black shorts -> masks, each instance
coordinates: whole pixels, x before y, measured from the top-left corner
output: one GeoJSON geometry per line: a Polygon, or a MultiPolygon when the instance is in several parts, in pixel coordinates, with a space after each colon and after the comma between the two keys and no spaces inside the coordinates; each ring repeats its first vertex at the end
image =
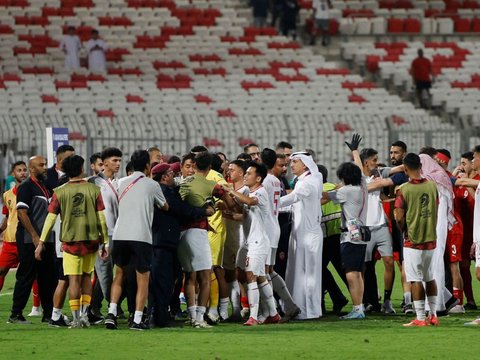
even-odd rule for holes
{"type": "Polygon", "coordinates": [[[398,228],[395,222],[392,225],[392,244],[393,250],[394,252],[398,252],[399,256],[399,261],[403,263],[403,235],[402,233],[398,228]]]}
{"type": "Polygon", "coordinates": [[[419,90],[425,90],[423,89],[429,90],[431,87],[431,82],[429,81],[416,81],[416,89],[419,90]]]}
{"type": "Polygon", "coordinates": [[[120,240],[114,240],[113,245],[112,258],[115,265],[124,268],[129,265],[133,266],[135,270],[141,273],[146,272],[151,270],[153,253],[152,245],[144,242],[126,240],[128,241],[120,240]]]}
{"type": "Polygon", "coordinates": [[[63,268],[63,258],[57,257],[56,260],[56,264],[57,270],[58,280],[68,281],[68,276],[65,276],[63,268]]]}
{"type": "Polygon", "coordinates": [[[362,272],[364,270],[365,262],[365,257],[367,245],[365,244],[354,244],[349,242],[345,242],[340,244],[340,251],[342,264],[342,268],[347,272],[354,271],[362,272]]]}

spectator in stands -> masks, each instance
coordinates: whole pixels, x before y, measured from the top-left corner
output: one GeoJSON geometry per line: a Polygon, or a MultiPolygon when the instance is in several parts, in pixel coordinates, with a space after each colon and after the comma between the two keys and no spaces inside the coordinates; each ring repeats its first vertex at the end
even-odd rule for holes
{"type": "Polygon", "coordinates": [[[282,12],[281,31],[282,35],[287,36],[292,32],[292,36],[295,41],[297,34],[297,18],[300,8],[297,0],[284,0],[282,6],[282,12]]]}
{"type": "Polygon", "coordinates": [[[283,16],[282,12],[283,10],[284,0],[271,0],[271,8],[272,18],[270,24],[271,27],[276,27],[277,20],[283,16]]]}
{"type": "Polygon", "coordinates": [[[86,48],[88,52],[88,67],[90,71],[102,72],[106,72],[106,63],[105,52],[107,49],[107,45],[104,40],[99,38],[99,34],[97,30],[92,30],[91,34],[91,38],[86,44],[86,48]]]}
{"type": "Polygon", "coordinates": [[[67,30],[67,34],[63,37],[60,43],[60,49],[66,54],[65,61],[65,68],[68,70],[75,70],[80,68],[79,52],[81,48],[80,38],[76,35],[74,26],[69,26],[67,30]]]}
{"type": "Polygon", "coordinates": [[[432,78],[432,64],[430,60],[424,57],[423,49],[418,49],[418,57],[414,59],[411,65],[410,72],[411,75],[416,88],[416,94],[420,107],[426,109],[428,106],[427,99],[429,99],[430,95],[429,89],[431,88],[432,78]],[[424,89],[426,95],[424,97],[424,89]]]}
{"type": "Polygon", "coordinates": [[[267,17],[268,16],[269,0],[251,0],[250,3],[252,7],[254,20],[254,26],[258,28],[261,28],[266,27],[267,17]]]}
{"type": "Polygon", "coordinates": [[[315,23],[310,43],[310,44],[315,46],[316,36],[320,28],[322,35],[322,46],[328,46],[330,42],[329,32],[330,16],[330,11],[329,11],[332,7],[331,0],[314,0],[312,5],[313,11],[314,23],[315,23]]]}

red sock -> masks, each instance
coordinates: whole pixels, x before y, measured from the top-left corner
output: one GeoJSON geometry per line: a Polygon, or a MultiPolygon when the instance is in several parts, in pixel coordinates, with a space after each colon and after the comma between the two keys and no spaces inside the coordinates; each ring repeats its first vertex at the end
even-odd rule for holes
{"type": "Polygon", "coordinates": [[[5,277],[0,277],[0,292],[3,288],[4,282],[5,281],[5,277]]]}
{"type": "Polygon", "coordinates": [[[248,297],[241,297],[241,303],[243,308],[249,308],[249,306],[248,297]]]}
{"type": "Polygon", "coordinates": [[[463,305],[463,290],[461,289],[453,288],[453,296],[460,301],[459,305],[463,305]]]}
{"type": "Polygon", "coordinates": [[[38,284],[37,280],[35,280],[32,287],[33,301],[33,306],[38,307],[40,306],[40,300],[38,284]]]}

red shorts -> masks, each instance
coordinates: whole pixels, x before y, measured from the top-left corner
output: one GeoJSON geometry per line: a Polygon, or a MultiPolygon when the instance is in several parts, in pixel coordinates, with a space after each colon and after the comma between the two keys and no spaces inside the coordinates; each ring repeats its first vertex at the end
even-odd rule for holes
{"type": "Polygon", "coordinates": [[[463,234],[459,233],[460,234],[451,234],[449,233],[447,237],[446,251],[445,256],[446,254],[446,260],[450,262],[451,263],[458,262],[462,261],[462,250],[463,234]]]}
{"type": "Polygon", "coordinates": [[[5,268],[15,268],[17,267],[19,263],[19,259],[18,255],[17,246],[15,242],[3,242],[2,248],[0,254],[0,267],[5,268]]]}

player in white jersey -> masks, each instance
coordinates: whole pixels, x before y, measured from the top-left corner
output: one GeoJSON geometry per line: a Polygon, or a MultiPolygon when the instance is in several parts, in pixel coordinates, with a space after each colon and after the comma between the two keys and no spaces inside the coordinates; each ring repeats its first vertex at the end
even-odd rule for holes
{"type": "Polygon", "coordinates": [[[286,169],[286,157],[277,155],[273,149],[264,148],[261,154],[262,163],[268,168],[268,174],[262,184],[268,195],[271,208],[267,218],[266,226],[270,240],[270,244],[271,248],[270,255],[267,259],[266,269],[267,277],[271,282],[273,290],[281,299],[285,307],[285,315],[281,321],[284,322],[299,315],[300,311],[299,307],[295,304],[283,278],[274,271],[275,259],[280,236],[280,227],[278,219],[279,202],[282,189],[282,184],[279,178],[286,169]]]}
{"type": "MultiPolygon", "coordinates": [[[[475,179],[465,177],[456,180],[455,185],[460,186],[471,187],[476,188],[475,195],[474,215],[473,230],[473,242],[472,249],[471,253],[475,252],[475,259],[476,275],[478,280],[480,280],[480,181],[475,179]]],[[[480,145],[477,145],[473,151],[474,154],[472,162],[472,166],[474,171],[480,171],[480,145]]],[[[478,318],[470,322],[465,323],[466,326],[480,326],[480,316],[478,318]]]]}
{"type": "MultiPolygon", "coordinates": [[[[241,246],[244,242],[243,226],[242,226],[244,217],[243,212],[239,212],[229,209],[223,211],[223,216],[225,220],[226,228],[226,238],[224,246],[223,265],[225,272],[225,277],[230,289],[230,299],[232,306],[232,320],[236,320],[241,318],[241,305],[240,301],[241,293],[235,270],[236,266],[237,254],[241,246]]],[[[243,178],[246,170],[246,162],[239,160],[233,160],[228,166],[228,174],[233,186],[234,190],[244,195],[248,196],[250,190],[244,184],[243,178]]]]}
{"type": "Polygon", "coordinates": [[[250,311],[250,318],[243,325],[250,326],[258,325],[258,315],[260,292],[268,307],[269,315],[264,322],[266,324],[280,322],[280,316],[277,312],[274,301],[272,288],[265,275],[265,267],[268,255],[270,251],[270,241],[267,234],[266,219],[270,210],[268,195],[262,185],[262,182],[267,175],[267,170],[263,165],[252,162],[249,166],[244,177],[244,184],[249,187],[250,192],[248,196],[242,194],[227,187],[225,188],[235,200],[248,206],[248,214],[244,223],[244,232],[246,240],[247,254],[245,263],[242,267],[246,274],[248,285],[248,295],[250,311]]]}

